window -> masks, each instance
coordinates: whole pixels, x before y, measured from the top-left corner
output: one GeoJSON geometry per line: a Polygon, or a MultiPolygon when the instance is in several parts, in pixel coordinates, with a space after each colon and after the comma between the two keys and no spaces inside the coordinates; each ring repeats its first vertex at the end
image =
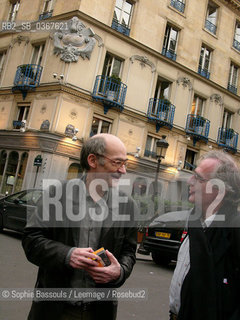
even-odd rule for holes
{"type": "Polygon", "coordinates": [[[169,25],[167,25],[165,33],[163,46],[162,53],[165,56],[173,60],[176,60],[176,51],[178,36],[179,31],[176,28],[169,25]]]}
{"type": "Polygon", "coordinates": [[[239,51],[240,51],[240,22],[238,21],[236,22],[235,31],[233,45],[233,47],[239,51]]]}
{"type": "Polygon", "coordinates": [[[235,94],[237,94],[238,75],[239,69],[237,66],[232,63],[231,63],[229,75],[228,86],[228,90],[235,94]]]}
{"type": "Polygon", "coordinates": [[[122,60],[119,58],[114,56],[109,53],[107,53],[105,58],[103,70],[103,75],[108,76],[114,75],[116,76],[120,76],[121,71],[122,67],[122,60]]]}
{"type": "Polygon", "coordinates": [[[207,10],[207,12],[205,24],[205,28],[209,31],[214,34],[216,34],[217,27],[217,23],[218,9],[217,5],[211,2],[209,2],[207,10]]]}
{"type": "Polygon", "coordinates": [[[190,149],[187,149],[186,152],[184,164],[184,169],[190,170],[192,171],[196,168],[196,164],[197,152],[194,151],[190,149]]]}
{"type": "Polygon", "coordinates": [[[21,191],[22,186],[24,177],[25,175],[26,169],[28,158],[28,152],[27,154],[26,152],[22,154],[20,164],[18,173],[17,178],[17,179],[14,192],[18,192],[21,191]]]}
{"type": "Polygon", "coordinates": [[[233,113],[226,109],[224,109],[223,118],[222,124],[222,128],[226,129],[230,129],[232,124],[232,117],[233,113]]]}
{"type": "Polygon", "coordinates": [[[165,81],[165,80],[159,77],[158,78],[155,91],[154,98],[157,99],[167,99],[169,98],[171,83],[169,81],[165,81]]]}
{"type": "Polygon", "coordinates": [[[7,192],[10,194],[14,192],[15,178],[18,165],[19,157],[19,156],[18,152],[14,151],[13,151],[11,152],[10,152],[6,166],[6,170],[5,175],[2,182],[3,182],[2,186],[1,193],[4,194],[7,192]]]}
{"type": "Polygon", "coordinates": [[[110,133],[111,126],[111,122],[106,120],[97,118],[98,117],[93,117],[92,125],[90,135],[90,137],[97,134],[102,133],[110,133]]]}
{"type": "Polygon", "coordinates": [[[31,64],[34,64],[41,65],[42,60],[43,56],[44,48],[45,48],[45,44],[40,44],[42,45],[37,45],[33,46],[33,51],[31,60],[31,64]]]}
{"type": "Polygon", "coordinates": [[[200,74],[204,77],[208,79],[209,79],[210,75],[210,66],[211,50],[207,48],[207,47],[203,45],[201,49],[198,72],[200,74]]]}
{"type": "Polygon", "coordinates": [[[130,26],[133,8],[133,6],[131,2],[127,0],[116,0],[116,3],[114,11],[114,15],[112,23],[112,28],[126,35],[129,35],[130,30],[130,26]]]}
{"type": "Polygon", "coordinates": [[[8,21],[12,22],[16,20],[17,13],[19,9],[20,5],[20,0],[19,0],[12,2],[10,8],[9,16],[8,17],[8,21]]]}
{"type": "Polygon", "coordinates": [[[185,7],[185,0],[171,0],[170,5],[177,10],[182,13],[184,13],[185,7]]]}
{"type": "Polygon", "coordinates": [[[44,3],[43,9],[41,15],[40,13],[39,20],[41,20],[46,19],[52,16],[53,6],[53,4],[54,0],[45,0],[44,3]]]}
{"type": "Polygon", "coordinates": [[[16,129],[20,129],[22,127],[22,123],[24,120],[27,121],[29,113],[30,106],[26,106],[25,105],[21,106],[18,106],[17,117],[16,121],[15,119],[13,123],[13,128],[16,129]]]}
{"type": "Polygon", "coordinates": [[[194,96],[191,108],[191,114],[197,116],[202,116],[203,112],[203,110],[204,100],[198,96],[196,95],[194,95],[194,96]]]}
{"type": "Polygon", "coordinates": [[[81,168],[80,164],[76,163],[73,163],[69,166],[68,171],[67,180],[78,178],[80,173],[81,173],[81,168]]]}
{"type": "Polygon", "coordinates": [[[158,139],[152,136],[148,135],[147,138],[145,149],[144,155],[145,157],[156,158],[156,143],[158,139]]]}
{"type": "Polygon", "coordinates": [[[5,52],[0,52],[0,75],[1,75],[3,68],[5,58],[6,54],[5,52]]]}

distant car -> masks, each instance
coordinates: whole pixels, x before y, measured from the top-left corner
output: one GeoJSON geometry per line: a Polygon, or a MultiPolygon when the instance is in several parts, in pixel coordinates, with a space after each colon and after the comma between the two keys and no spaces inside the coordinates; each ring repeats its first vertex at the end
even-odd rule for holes
{"type": "Polygon", "coordinates": [[[180,245],[184,238],[186,234],[185,230],[186,222],[188,218],[189,214],[189,210],[182,211],[175,211],[160,215],[151,222],[146,230],[145,236],[143,242],[143,248],[149,252],[151,252],[153,261],[157,264],[167,265],[172,260],[176,260],[178,252],[180,245]]]}
{"type": "Polygon", "coordinates": [[[39,189],[28,189],[30,190],[25,190],[5,197],[0,200],[0,230],[5,228],[17,231],[22,232],[26,223],[27,217],[27,212],[31,213],[31,210],[35,209],[36,205],[42,194],[42,191],[39,189]]]}

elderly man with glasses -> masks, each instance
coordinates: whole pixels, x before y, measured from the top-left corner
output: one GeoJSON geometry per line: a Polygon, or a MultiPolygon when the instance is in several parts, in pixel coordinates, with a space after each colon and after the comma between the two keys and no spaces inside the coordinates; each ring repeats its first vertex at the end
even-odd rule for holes
{"type": "Polygon", "coordinates": [[[239,170],[232,157],[225,152],[213,151],[204,155],[189,181],[189,201],[195,205],[190,214],[186,228],[187,234],[180,248],[176,266],[170,288],[170,319],[175,320],[240,320],[240,314],[239,294],[240,286],[240,218],[237,210],[240,199],[240,177],[239,170]]]}
{"type": "MultiPolygon", "coordinates": [[[[98,134],[86,141],[81,150],[81,166],[85,172],[81,178],[62,185],[62,196],[57,198],[58,206],[54,213],[51,205],[49,209],[49,222],[44,226],[40,218],[41,214],[46,216],[46,203],[44,196],[38,207],[36,218],[31,218],[28,222],[24,232],[23,245],[27,258],[39,267],[36,288],[66,288],[70,290],[77,288],[89,289],[102,288],[113,288],[121,286],[129,276],[135,263],[136,239],[136,229],[134,223],[134,217],[137,209],[133,200],[121,192],[117,195],[116,188],[122,175],[126,173],[127,155],[125,146],[119,138],[110,134],[98,134]],[[106,249],[104,258],[93,253],[101,247],[106,249]],[[62,213],[64,220],[62,226],[60,220],[59,208],[63,208],[62,213]],[[83,218],[79,221],[75,221],[80,210],[83,218]],[[57,221],[51,220],[54,215],[58,217],[57,221]],[[73,212],[69,212],[69,208],[73,208],[73,212]]],[[[99,319],[112,320],[116,319],[117,309],[117,301],[113,299],[106,301],[91,301],[77,297],[76,299],[64,301],[33,301],[28,320],[75,320],[79,319],[84,320],[99,319]]],[[[54,190],[53,195],[58,194],[58,190],[54,190]]]]}

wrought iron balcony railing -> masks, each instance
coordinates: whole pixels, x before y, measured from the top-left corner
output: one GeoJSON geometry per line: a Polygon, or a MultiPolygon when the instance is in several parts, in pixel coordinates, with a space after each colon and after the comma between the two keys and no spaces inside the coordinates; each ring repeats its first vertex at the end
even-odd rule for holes
{"type": "Polygon", "coordinates": [[[170,5],[180,12],[183,13],[184,13],[185,8],[185,4],[181,1],[177,0],[171,0],[171,1],[170,5]]]}
{"type": "Polygon", "coordinates": [[[187,117],[187,120],[185,129],[186,133],[192,136],[193,136],[194,141],[194,145],[198,140],[202,140],[206,142],[208,141],[208,138],[210,126],[210,121],[201,116],[189,114],[187,117]]]}
{"type": "Polygon", "coordinates": [[[40,65],[32,64],[24,64],[26,65],[21,65],[17,67],[17,69],[14,81],[14,86],[19,87],[35,87],[39,86],[40,82],[41,75],[42,71],[42,67],[40,65]]]}
{"type": "Polygon", "coordinates": [[[162,49],[162,55],[166,56],[166,57],[175,61],[176,59],[176,55],[175,51],[174,51],[170,49],[168,51],[164,46],[162,49]]]}
{"type": "Polygon", "coordinates": [[[171,129],[173,125],[174,114],[175,112],[175,107],[169,100],[165,99],[159,99],[151,98],[149,101],[147,116],[150,121],[152,121],[156,122],[156,131],[158,132],[161,126],[165,126],[171,129]]]}
{"type": "Polygon", "coordinates": [[[228,90],[233,93],[236,94],[237,94],[237,87],[233,85],[229,84],[228,85],[228,90]]]}
{"type": "Polygon", "coordinates": [[[15,75],[14,84],[12,88],[12,91],[21,91],[23,96],[24,100],[29,90],[34,90],[40,84],[40,80],[43,68],[39,65],[35,64],[25,64],[17,67],[17,70],[15,75]]]}
{"type": "Polygon", "coordinates": [[[52,17],[53,10],[49,10],[51,11],[43,12],[43,13],[39,15],[39,20],[42,20],[52,17]]]}
{"type": "Polygon", "coordinates": [[[119,108],[121,112],[124,108],[124,104],[127,90],[127,85],[110,77],[101,75],[98,75],[96,78],[94,87],[92,95],[93,99],[97,100],[102,102],[104,106],[104,113],[106,114],[109,108],[114,107],[115,107],[119,108]]]}
{"type": "Polygon", "coordinates": [[[234,39],[233,43],[233,47],[237,50],[240,51],[240,42],[234,39]]]}
{"type": "Polygon", "coordinates": [[[228,128],[219,128],[218,133],[218,137],[217,141],[218,145],[223,147],[233,152],[236,152],[237,150],[238,137],[238,133],[233,130],[234,129],[228,128]]]}
{"type": "Polygon", "coordinates": [[[206,29],[215,35],[216,34],[217,26],[213,24],[213,23],[208,20],[206,20],[205,23],[205,29],[206,29]]]}
{"type": "Polygon", "coordinates": [[[202,69],[201,66],[199,66],[198,71],[199,74],[204,77],[208,79],[210,78],[210,72],[206,69],[202,69]]]}
{"type": "Polygon", "coordinates": [[[119,23],[117,20],[113,19],[111,27],[117,31],[125,35],[129,36],[130,32],[130,28],[128,28],[128,27],[124,25],[119,23]]]}
{"type": "Polygon", "coordinates": [[[17,120],[13,120],[13,129],[18,129],[25,128],[26,124],[26,122],[25,121],[17,120]]]}

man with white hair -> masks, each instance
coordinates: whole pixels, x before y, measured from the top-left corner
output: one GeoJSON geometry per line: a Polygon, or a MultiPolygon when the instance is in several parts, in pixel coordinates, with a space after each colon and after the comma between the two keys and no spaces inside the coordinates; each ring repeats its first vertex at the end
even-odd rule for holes
{"type": "Polygon", "coordinates": [[[190,214],[186,230],[187,234],[180,248],[177,262],[170,288],[170,320],[240,320],[240,312],[239,294],[240,286],[240,218],[237,210],[240,199],[240,175],[239,170],[232,157],[225,152],[211,151],[203,156],[189,181],[189,201],[195,205],[190,214]]]}

